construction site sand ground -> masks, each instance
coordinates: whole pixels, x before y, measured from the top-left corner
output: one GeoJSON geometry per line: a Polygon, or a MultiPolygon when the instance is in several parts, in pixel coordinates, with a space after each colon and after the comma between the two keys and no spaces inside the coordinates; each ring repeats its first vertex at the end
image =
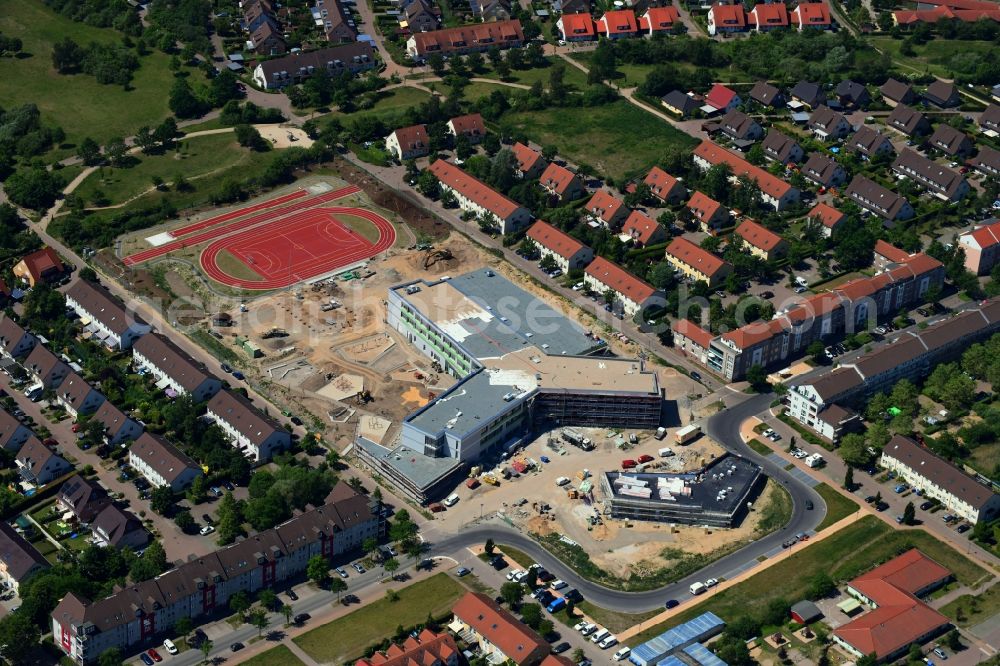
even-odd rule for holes
{"type": "Polygon", "coordinates": [[[571,428],[592,440],[596,449],[586,452],[560,440],[560,428],[540,436],[514,458],[534,459],[540,465],[534,470],[508,480],[500,479],[500,486],[481,485],[472,491],[463,484],[456,490],[460,502],[435,517],[449,524],[448,531],[457,531],[462,525],[497,511],[501,512],[517,526],[529,533],[564,535],[584,548],[595,562],[621,577],[644,570],[653,571],[675,562],[677,550],[686,554],[708,554],[753,537],[759,521],[760,508],[767,505],[776,490],[770,482],[748,517],[735,529],[722,529],[637,521],[614,520],[602,515],[602,523],[591,527],[590,518],[603,508],[604,495],[600,487],[600,476],[603,471],[618,470],[622,459],[635,459],[644,454],[653,456],[661,466],[653,471],[676,472],[698,469],[725,450],[705,435],[685,446],[673,444],[675,428],[668,429],[668,436],[662,441],[656,440],[649,431],[616,431],[594,428],[571,428]],[[567,489],[580,486],[579,472],[589,470],[594,502],[590,505],[582,499],[570,499],[567,489]],[[623,437],[627,443],[630,434],[636,434],[640,442],[625,449],[616,447],[616,440],[623,437]],[[657,450],[668,445],[677,455],[660,459],[657,450]],[[561,488],[555,480],[564,476],[572,482],[561,488]],[[537,508],[546,503],[551,508],[542,515],[537,508]],[[549,459],[549,463],[540,462],[543,455],[549,459]],[[549,446],[550,437],[554,442],[554,448],[549,446]]]}
{"type": "Polygon", "coordinates": [[[301,128],[290,126],[287,127],[279,125],[269,125],[256,125],[254,126],[265,140],[269,141],[275,148],[279,149],[293,147],[310,148],[314,142],[301,128]]]}

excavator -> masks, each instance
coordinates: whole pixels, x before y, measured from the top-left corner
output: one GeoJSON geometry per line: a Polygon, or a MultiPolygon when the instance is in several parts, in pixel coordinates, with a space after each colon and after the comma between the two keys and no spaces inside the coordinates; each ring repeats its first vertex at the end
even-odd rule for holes
{"type": "Polygon", "coordinates": [[[454,258],[452,252],[446,248],[440,249],[429,249],[425,257],[423,268],[428,269],[439,261],[447,261],[454,258]]]}

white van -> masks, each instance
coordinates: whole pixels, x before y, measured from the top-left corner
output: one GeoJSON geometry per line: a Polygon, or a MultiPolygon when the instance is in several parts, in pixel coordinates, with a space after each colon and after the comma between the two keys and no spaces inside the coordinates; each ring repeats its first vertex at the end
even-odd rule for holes
{"type": "Polygon", "coordinates": [[[624,659],[629,655],[631,651],[629,647],[623,646],[613,654],[613,661],[620,661],[624,659]]]}
{"type": "Polygon", "coordinates": [[[169,654],[174,655],[178,654],[179,651],[175,644],[169,639],[166,639],[163,643],[163,647],[169,654]]]}
{"type": "Polygon", "coordinates": [[[591,642],[596,644],[602,641],[610,635],[610,631],[600,626],[597,631],[590,637],[591,642]]]}
{"type": "Polygon", "coordinates": [[[704,584],[700,582],[696,582],[690,585],[689,590],[691,594],[696,596],[700,594],[705,592],[708,588],[704,584]]]}
{"type": "Polygon", "coordinates": [[[459,496],[453,493],[443,500],[443,504],[448,507],[454,506],[459,500],[459,496]]]}
{"type": "Polygon", "coordinates": [[[551,589],[555,590],[559,590],[564,588],[568,586],[568,583],[558,579],[551,582],[550,585],[551,589]]]}
{"type": "Polygon", "coordinates": [[[613,646],[617,644],[617,639],[614,635],[610,635],[606,637],[598,644],[601,649],[606,649],[613,646]]]}

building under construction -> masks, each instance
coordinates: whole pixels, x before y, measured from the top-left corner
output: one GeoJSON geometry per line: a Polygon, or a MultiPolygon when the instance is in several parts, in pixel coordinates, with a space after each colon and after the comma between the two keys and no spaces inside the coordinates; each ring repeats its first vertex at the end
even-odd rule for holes
{"type": "Polygon", "coordinates": [[[742,457],[725,454],[698,471],[683,473],[656,473],[606,472],[602,475],[601,484],[605,500],[613,518],[720,527],[733,527],[738,526],[765,485],[766,477],[759,466],[742,457]]]}
{"type": "MultiPolygon", "coordinates": [[[[660,423],[663,398],[655,372],[645,370],[640,360],[618,358],[608,354],[606,343],[545,303],[491,270],[485,269],[433,282],[416,281],[390,288],[386,322],[447,372],[461,379],[450,389],[404,419],[398,443],[386,448],[381,457],[366,455],[367,462],[390,477],[390,462],[408,459],[407,467],[423,467],[412,460],[414,455],[468,465],[499,458],[529,440],[536,424],[655,429],[660,423]]],[[[407,494],[425,501],[435,498],[429,487],[425,493],[411,483],[407,494]]],[[[373,450],[366,441],[358,447],[373,450]]],[[[438,473],[439,464],[430,465],[438,473]]]]}

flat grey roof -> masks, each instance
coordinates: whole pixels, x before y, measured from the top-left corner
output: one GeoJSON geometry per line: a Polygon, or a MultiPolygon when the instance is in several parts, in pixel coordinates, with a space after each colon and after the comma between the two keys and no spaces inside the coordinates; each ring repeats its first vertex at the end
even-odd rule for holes
{"type": "Polygon", "coordinates": [[[451,430],[457,435],[462,435],[482,424],[481,415],[491,419],[503,411],[506,406],[513,406],[517,401],[513,399],[505,400],[505,397],[515,398],[525,392],[534,390],[535,386],[515,386],[506,382],[506,378],[486,370],[481,370],[472,374],[420,410],[407,418],[408,422],[428,434],[435,435],[444,430],[451,430]]]}
{"type": "Polygon", "coordinates": [[[355,445],[364,448],[372,456],[381,459],[389,466],[393,468],[408,479],[418,488],[426,488],[442,477],[446,475],[462,464],[458,461],[450,458],[434,458],[401,446],[390,449],[360,437],[355,440],[355,445]]]}
{"type": "Polygon", "coordinates": [[[590,337],[582,327],[540,299],[528,293],[494,271],[483,268],[450,279],[421,285],[421,292],[406,294],[406,284],[394,288],[399,295],[459,342],[470,354],[479,359],[496,357],[531,346],[536,346],[547,354],[585,355],[603,346],[590,337]]]}

